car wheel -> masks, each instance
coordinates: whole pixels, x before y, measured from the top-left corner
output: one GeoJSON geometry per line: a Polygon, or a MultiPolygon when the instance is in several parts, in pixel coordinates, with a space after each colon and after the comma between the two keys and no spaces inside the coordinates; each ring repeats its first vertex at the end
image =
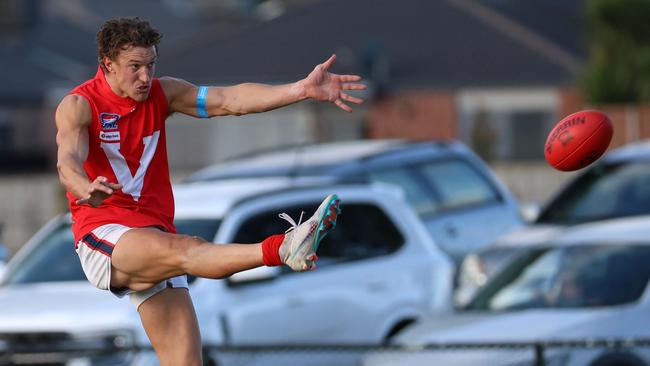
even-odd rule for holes
{"type": "Polygon", "coordinates": [[[384,338],[383,343],[384,345],[389,344],[392,338],[409,325],[415,322],[417,320],[415,319],[403,319],[395,324],[387,334],[384,338]]]}

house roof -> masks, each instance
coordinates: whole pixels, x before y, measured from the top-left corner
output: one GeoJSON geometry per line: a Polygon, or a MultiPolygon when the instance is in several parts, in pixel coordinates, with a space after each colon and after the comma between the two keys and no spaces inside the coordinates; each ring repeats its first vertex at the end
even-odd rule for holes
{"type": "Polygon", "coordinates": [[[22,40],[0,48],[0,77],[0,100],[17,103],[36,101],[40,100],[47,90],[64,84],[83,80],[94,71],[91,67],[94,57],[95,49],[93,36],[69,24],[46,22],[33,31],[23,36],[22,40]],[[53,33],[52,41],[48,42],[53,33]]]}
{"type": "MultiPolygon", "coordinates": [[[[562,29],[546,26],[550,11],[539,12],[540,19],[513,0],[401,0],[328,0],[293,8],[280,17],[264,22],[248,22],[246,27],[233,27],[225,21],[183,13],[170,4],[185,4],[172,1],[162,3],[155,0],[98,2],[89,0],[25,2],[39,5],[39,17],[34,26],[12,38],[0,33],[0,103],[38,102],[52,88],[69,88],[93,76],[96,66],[95,33],[104,20],[113,16],[140,15],[152,21],[163,33],[158,74],[180,77],[198,84],[230,84],[248,81],[276,83],[291,81],[303,77],[318,63],[323,61],[332,53],[337,53],[338,59],[332,70],[341,73],[360,73],[377,85],[395,89],[412,88],[440,88],[571,84],[581,62],[579,53],[574,52],[576,40],[565,40],[564,34],[570,34],[572,8],[565,14],[558,12],[552,23],[562,25],[562,29]]],[[[531,0],[534,4],[552,1],[561,7],[559,0],[531,0]]]]}
{"type": "Polygon", "coordinates": [[[211,26],[209,22],[215,19],[203,15],[180,11],[178,6],[182,6],[183,2],[148,0],[133,1],[129,0],[96,1],[88,0],[56,0],[23,2],[16,0],[17,6],[37,7],[28,11],[18,12],[17,16],[35,16],[37,20],[30,20],[29,24],[14,30],[0,28],[0,103],[39,103],[47,92],[53,88],[70,88],[90,78],[95,74],[97,66],[95,35],[102,23],[107,19],[120,16],[140,16],[151,21],[163,34],[163,45],[171,47],[196,33],[200,33],[207,28],[216,33],[224,33],[224,27],[211,26]]]}
{"type": "Polygon", "coordinates": [[[554,43],[544,36],[476,1],[462,0],[404,0],[397,2],[390,0],[328,0],[293,12],[226,37],[212,37],[207,34],[172,50],[161,58],[159,70],[196,83],[208,83],[227,84],[247,81],[284,82],[303,77],[318,63],[323,61],[332,53],[337,53],[339,57],[333,71],[341,73],[360,73],[367,77],[375,72],[378,83],[386,83],[391,88],[441,88],[572,84],[581,63],[579,57],[554,43]],[[381,64],[387,65],[388,76],[381,64]]]}
{"type": "Polygon", "coordinates": [[[585,29],[585,15],[584,11],[586,0],[481,0],[481,3],[526,27],[532,31],[542,36],[567,52],[579,58],[585,58],[587,54],[584,29],[585,29]]]}

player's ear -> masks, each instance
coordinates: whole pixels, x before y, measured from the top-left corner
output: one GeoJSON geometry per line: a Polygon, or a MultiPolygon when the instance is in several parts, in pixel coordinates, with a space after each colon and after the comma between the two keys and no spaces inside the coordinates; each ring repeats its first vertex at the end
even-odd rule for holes
{"type": "Polygon", "coordinates": [[[113,72],[113,62],[108,56],[104,56],[102,60],[102,63],[104,67],[104,70],[110,73],[113,72]]]}

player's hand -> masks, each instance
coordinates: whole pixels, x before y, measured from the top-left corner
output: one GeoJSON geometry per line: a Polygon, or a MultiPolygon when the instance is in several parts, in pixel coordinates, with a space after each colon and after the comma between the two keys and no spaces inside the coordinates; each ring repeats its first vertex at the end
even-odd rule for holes
{"type": "Polygon", "coordinates": [[[93,207],[97,207],[102,204],[102,202],[113,194],[115,190],[121,189],[122,185],[117,183],[113,183],[109,182],[107,178],[102,176],[98,176],[94,181],[90,183],[89,188],[88,186],[87,196],[76,201],[76,204],[80,205],[87,204],[93,207]]]}
{"type": "Polygon", "coordinates": [[[361,77],[357,75],[342,75],[330,73],[328,70],[336,59],[336,55],[332,55],[328,60],[321,64],[317,65],[313,71],[303,81],[307,97],[321,101],[328,101],[333,103],[346,112],[351,112],[352,108],[344,102],[358,104],[364,103],[362,99],[351,96],[344,91],[349,90],[366,90],[366,85],[356,82],[361,80],[361,77]]]}

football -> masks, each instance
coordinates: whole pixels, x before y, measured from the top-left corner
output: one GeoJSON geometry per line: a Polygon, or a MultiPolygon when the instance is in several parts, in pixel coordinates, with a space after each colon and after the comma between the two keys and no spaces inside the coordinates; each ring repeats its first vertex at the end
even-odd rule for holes
{"type": "Polygon", "coordinates": [[[595,110],[583,110],[567,116],[558,122],[550,132],[546,141],[544,150],[545,158],[549,165],[561,171],[574,171],[585,167],[597,160],[607,150],[613,134],[612,123],[605,113],[595,110]]]}

